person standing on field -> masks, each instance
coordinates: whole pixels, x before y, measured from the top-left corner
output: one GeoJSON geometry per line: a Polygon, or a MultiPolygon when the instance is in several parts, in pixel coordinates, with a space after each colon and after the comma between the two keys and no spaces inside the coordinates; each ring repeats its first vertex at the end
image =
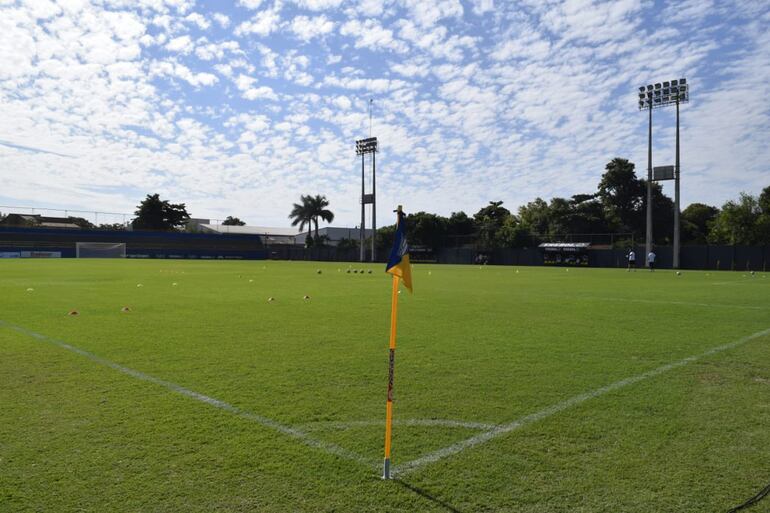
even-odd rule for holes
{"type": "Polygon", "coordinates": [[[628,265],[627,272],[629,272],[633,269],[635,272],[636,268],[636,257],[635,253],[632,249],[628,254],[627,259],[628,257],[628,265]]]}
{"type": "Polygon", "coordinates": [[[652,251],[651,250],[647,257],[648,262],[648,266],[650,270],[650,271],[654,272],[654,267],[656,256],[656,254],[652,251]]]}

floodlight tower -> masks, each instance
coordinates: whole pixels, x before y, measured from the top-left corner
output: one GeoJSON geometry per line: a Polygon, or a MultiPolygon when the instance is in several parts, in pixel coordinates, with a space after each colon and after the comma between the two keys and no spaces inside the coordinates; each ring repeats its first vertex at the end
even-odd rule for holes
{"type": "Polygon", "coordinates": [[[682,78],[660,83],[650,84],[639,88],[639,97],[638,106],[640,111],[645,109],[649,111],[648,141],[648,169],[646,223],[646,241],[645,250],[648,255],[652,248],[652,179],[659,181],[673,178],[675,183],[674,233],[673,268],[679,268],[680,240],[680,145],[679,120],[679,104],[689,102],[689,89],[686,78],[682,78]],[[656,173],[653,177],[652,156],[652,109],[676,104],[676,153],[673,177],[670,176],[669,170],[672,166],[663,166],[655,169],[656,173]]]}
{"type": "Polygon", "coordinates": [[[372,204],[372,227],[373,233],[371,245],[371,261],[374,262],[376,258],[375,242],[376,226],[376,197],[375,193],[376,163],[376,154],[378,150],[378,141],[376,137],[370,137],[356,141],[356,155],[361,155],[361,178],[362,182],[361,195],[361,214],[360,237],[360,261],[364,263],[366,254],[365,241],[365,204],[372,204]],[[365,155],[370,153],[372,154],[372,194],[365,194],[365,155]]]}

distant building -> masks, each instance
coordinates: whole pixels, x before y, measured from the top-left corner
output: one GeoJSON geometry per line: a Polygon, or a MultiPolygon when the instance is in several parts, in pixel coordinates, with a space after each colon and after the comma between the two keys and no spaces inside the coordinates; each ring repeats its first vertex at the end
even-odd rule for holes
{"type": "MultiPolygon", "coordinates": [[[[325,243],[330,246],[337,246],[342,239],[349,239],[359,241],[360,237],[360,230],[357,228],[331,227],[324,227],[318,229],[318,235],[321,237],[326,237],[325,243]]],[[[308,231],[300,233],[296,234],[296,243],[299,245],[304,245],[308,231]]],[[[365,238],[370,238],[373,232],[371,229],[365,229],[365,238]]],[[[315,238],[315,232],[313,229],[313,235],[315,238]]]]}
{"type": "Polygon", "coordinates": [[[284,228],[266,227],[245,225],[243,226],[236,226],[206,223],[198,225],[203,233],[239,234],[248,235],[259,235],[262,239],[263,243],[269,245],[293,245],[297,244],[296,238],[297,233],[295,228],[284,228]]]}
{"type": "Polygon", "coordinates": [[[203,225],[207,225],[211,223],[211,219],[195,218],[190,218],[187,222],[185,226],[186,231],[191,232],[200,232],[205,231],[200,227],[203,225]]]}
{"type": "Polygon", "coordinates": [[[50,228],[80,229],[82,227],[75,223],[73,218],[66,217],[54,217],[44,216],[37,214],[26,214],[10,213],[2,221],[2,226],[15,227],[27,227],[50,228]]]}

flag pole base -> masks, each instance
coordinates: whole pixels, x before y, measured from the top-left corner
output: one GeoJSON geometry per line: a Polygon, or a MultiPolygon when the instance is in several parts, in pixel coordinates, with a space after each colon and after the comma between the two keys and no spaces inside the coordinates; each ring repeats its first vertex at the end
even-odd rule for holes
{"type": "Polygon", "coordinates": [[[384,467],[382,479],[386,480],[391,479],[390,468],[390,460],[391,459],[387,458],[384,461],[384,467]]]}

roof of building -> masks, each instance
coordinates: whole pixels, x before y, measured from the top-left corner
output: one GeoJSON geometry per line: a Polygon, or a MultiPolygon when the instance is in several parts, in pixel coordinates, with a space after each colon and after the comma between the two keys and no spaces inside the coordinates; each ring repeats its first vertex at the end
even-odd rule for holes
{"type": "Polygon", "coordinates": [[[542,243],[538,246],[546,251],[576,251],[585,250],[589,248],[591,244],[587,242],[574,242],[570,243],[542,243]]]}
{"type": "Polygon", "coordinates": [[[284,228],[268,227],[244,225],[245,226],[237,226],[217,224],[199,224],[202,229],[218,233],[245,234],[269,236],[293,237],[299,234],[295,228],[284,228]]]}
{"type": "Polygon", "coordinates": [[[68,217],[58,217],[44,216],[40,214],[27,214],[11,213],[6,217],[12,222],[18,219],[31,224],[37,227],[62,228],[80,229],[82,227],[77,224],[72,222],[74,218],[68,217]]]}

